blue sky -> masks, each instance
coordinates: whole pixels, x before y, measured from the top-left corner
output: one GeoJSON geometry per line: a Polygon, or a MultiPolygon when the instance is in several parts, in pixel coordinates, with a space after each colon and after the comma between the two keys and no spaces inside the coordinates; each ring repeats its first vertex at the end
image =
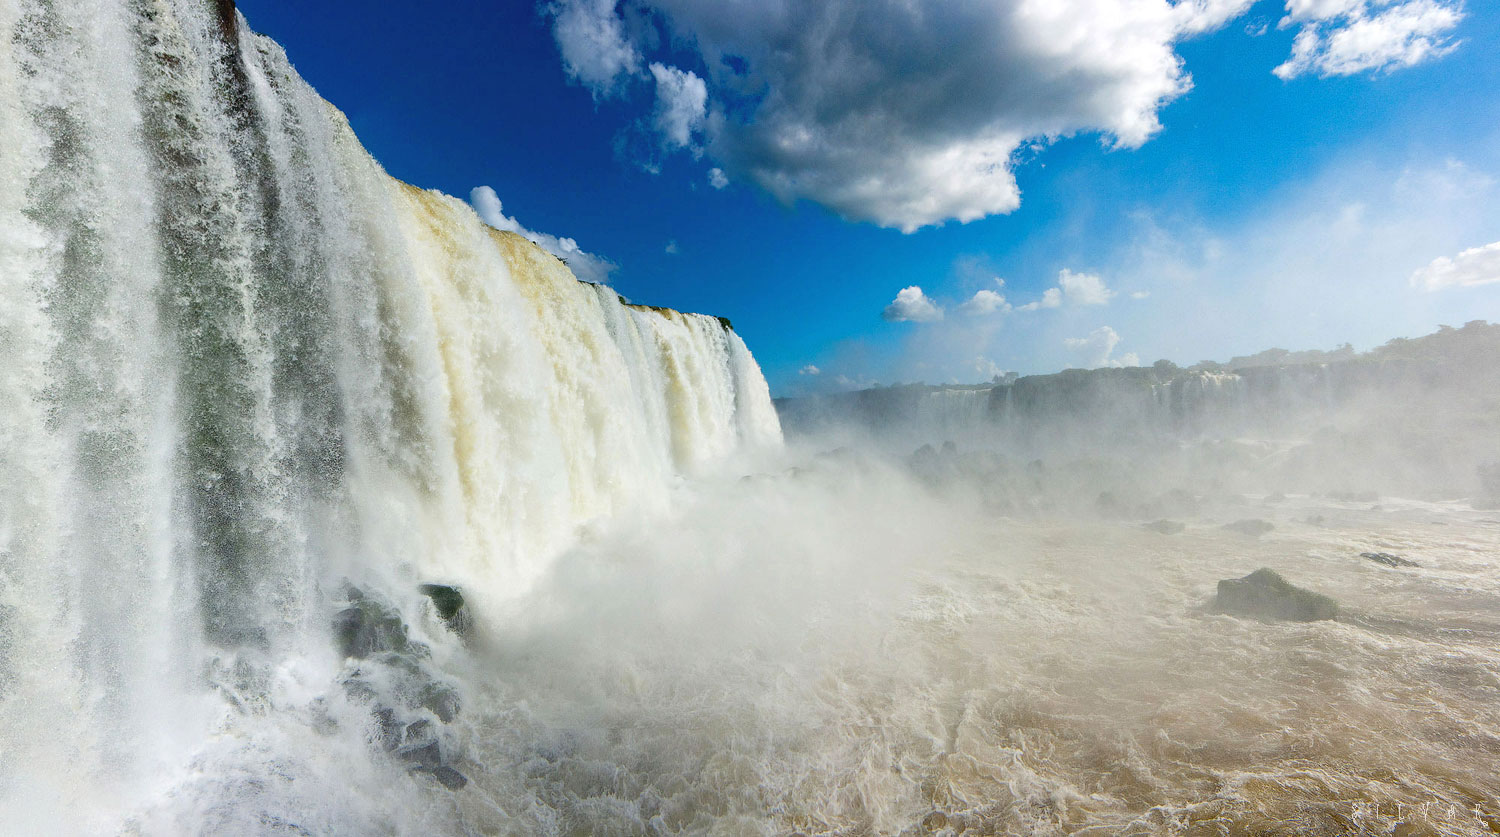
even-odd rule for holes
{"type": "Polygon", "coordinates": [[[569,0],[356,5],[332,0],[239,0],[250,25],[280,41],[303,76],[346,114],[368,149],[396,178],[463,197],[488,185],[502,206],[488,217],[573,241],[585,252],[569,263],[606,266],[609,282],[632,300],[728,316],[757,355],[776,394],[899,381],[976,382],[996,374],[1170,359],[1185,364],[1271,348],[1366,347],[1477,318],[1500,320],[1500,244],[1500,192],[1500,7],[1471,0],[1194,0],[1077,0],[994,2],[863,0],[569,0]]]}

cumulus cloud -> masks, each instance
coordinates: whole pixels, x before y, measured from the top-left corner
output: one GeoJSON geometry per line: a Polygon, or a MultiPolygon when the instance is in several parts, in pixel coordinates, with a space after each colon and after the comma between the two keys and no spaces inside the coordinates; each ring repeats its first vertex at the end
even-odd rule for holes
{"type": "Polygon", "coordinates": [[[1008,312],[1012,308],[1001,293],[987,289],[980,289],[971,298],[959,306],[959,311],[971,316],[983,316],[998,312],[1008,312]]]}
{"type": "Polygon", "coordinates": [[[910,286],[901,290],[891,304],[882,311],[882,318],[891,322],[933,322],[943,319],[944,311],[917,286],[910,286]]]}
{"type": "Polygon", "coordinates": [[[710,186],[717,190],[721,190],[728,186],[729,180],[727,176],[722,169],[715,167],[708,170],[708,181],[710,186]]]}
{"type": "Polygon", "coordinates": [[[1047,289],[1039,300],[1019,306],[1016,310],[1027,312],[1035,311],[1041,309],[1061,307],[1062,302],[1062,291],[1056,287],[1047,289]]]}
{"type": "Polygon", "coordinates": [[[1459,253],[1456,258],[1440,257],[1413,273],[1410,280],[1411,285],[1433,291],[1454,287],[1465,287],[1500,282],[1500,241],[1483,246],[1466,249],[1459,253]]]}
{"type": "Polygon", "coordinates": [[[704,81],[694,73],[658,63],[652,63],[649,68],[656,84],[656,104],[654,116],[654,125],[664,145],[673,148],[689,148],[693,146],[693,136],[702,129],[706,117],[707,89],[704,81]]]}
{"type": "Polygon", "coordinates": [[[1115,296],[1115,292],[1107,287],[1100,277],[1092,274],[1076,273],[1064,268],[1059,274],[1058,286],[1066,300],[1070,303],[1080,305],[1105,305],[1115,296]]]}
{"type": "Polygon", "coordinates": [[[1057,286],[1046,290],[1040,299],[1017,307],[1018,311],[1028,312],[1044,309],[1061,307],[1064,303],[1077,306],[1091,306],[1106,305],[1117,293],[1108,287],[1099,275],[1080,273],[1064,268],[1059,273],[1057,286]]]}
{"type": "Polygon", "coordinates": [[[619,267],[610,260],[582,250],[574,239],[529,230],[513,217],[507,216],[502,212],[502,204],[492,187],[479,185],[470,192],[470,203],[482,221],[495,229],[514,232],[528,239],[550,253],[564,260],[577,278],[599,284],[607,284],[610,274],[619,267]]]}
{"type": "MultiPolygon", "coordinates": [[[[1249,7],[1253,0],[989,0],[787,0],[771,3],[712,0],[632,0],[627,7],[653,16],[671,36],[670,43],[696,52],[707,75],[704,125],[707,151],[726,172],[759,185],[786,203],[811,199],[848,218],[909,231],[951,220],[968,221],[1014,210],[1021,200],[1012,169],[1018,148],[1078,133],[1098,133],[1113,147],[1138,147],[1161,129],[1157,111],[1192,86],[1175,46],[1184,39],[1217,28],[1249,7]]],[[[615,92],[620,79],[638,70],[646,44],[633,42],[614,0],[557,0],[546,7],[568,74],[604,97],[615,92]],[[580,54],[592,44],[599,56],[580,54]]],[[[683,122],[672,122],[669,137],[681,138],[683,122]]]]}
{"type": "Polygon", "coordinates": [[[552,18],[552,31],[568,77],[589,88],[596,100],[611,98],[619,92],[621,79],[639,73],[642,60],[640,52],[628,36],[623,19],[615,11],[616,0],[556,0],[542,7],[544,13],[552,18]]]}
{"type": "Polygon", "coordinates": [[[798,374],[802,376],[817,376],[821,374],[821,369],[815,365],[809,364],[804,366],[799,370],[798,374]]]}
{"type": "Polygon", "coordinates": [[[1086,368],[1139,366],[1140,362],[1136,354],[1128,353],[1118,358],[1113,357],[1114,350],[1121,341],[1119,334],[1110,326],[1101,326],[1082,338],[1066,338],[1063,345],[1081,359],[1080,365],[1086,368]]]}
{"type": "Polygon", "coordinates": [[[1366,71],[1390,71],[1444,56],[1458,46],[1449,36],[1464,16],[1461,0],[1286,0],[1287,15],[1281,20],[1280,27],[1298,26],[1291,57],[1273,71],[1284,80],[1313,72],[1323,77],[1355,74],[1366,71]]]}

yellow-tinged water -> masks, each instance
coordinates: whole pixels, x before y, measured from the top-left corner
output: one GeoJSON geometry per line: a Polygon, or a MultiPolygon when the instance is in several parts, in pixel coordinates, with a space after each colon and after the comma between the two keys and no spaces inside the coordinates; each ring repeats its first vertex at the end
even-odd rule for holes
{"type": "MultiPolygon", "coordinates": [[[[785,453],[765,381],[740,338],[715,318],[626,304],[609,288],[582,284],[539,247],[488,228],[461,201],[392,181],[270,41],[190,0],[0,2],[0,598],[0,824],[24,834],[1299,834],[1464,835],[1500,832],[1500,524],[1492,511],[1382,497],[1378,508],[1320,498],[1218,498],[1171,536],[1093,517],[1004,516],[962,486],[940,492],[876,458],[785,453]],[[1339,621],[1269,624],[1209,613],[1215,583],[1264,566],[1341,602],[1339,621]],[[344,647],[340,620],[363,605],[389,618],[379,650],[344,647]],[[421,584],[459,586],[475,626],[462,638],[439,619],[421,584]],[[1276,525],[1259,541],[1219,526],[1254,516],[1276,525]],[[1398,552],[1421,566],[1385,568],[1358,554],[1398,552]],[[440,785],[426,747],[467,786],[440,785]]],[[[944,431],[982,415],[983,399],[970,392],[922,412],[944,431]]],[[[1097,491],[1084,467],[1072,485],[1082,508],[1097,491]]],[[[985,497],[1025,500],[1020,482],[985,497]]]]}
{"type": "MultiPolygon", "coordinates": [[[[940,503],[898,488],[899,476],[884,474],[878,492],[862,484],[871,474],[818,467],[704,497],[672,527],[622,533],[561,563],[545,590],[574,600],[525,610],[526,627],[499,642],[492,664],[510,674],[493,692],[508,709],[486,720],[477,758],[510,765],[491,791],[513,811],[541,805],[567,823],[558,833],[907,834],[1475,835],[1500,826],[1500,518],[1457,505],[1383,501],[1381,509],[1304,497],[1211,506],[1179,535],[1163,536],[1133,523],[991,518],[951,496],[940,503]],[[1265,566],[1340,601],[1339,621],[1264,623],[1210,612],[1215,583],[1265,566]],[[1274,522],[1275,531],[1257,540],[1219,527],[1250,514],[1274,522]],[[1360,557],[1366,551],[1397,552],[1422,566],[1392,569],[1360,557]],[[610,572],[590,565],[608,554],[619,565],[610,572]],[[744,523],[722,517],[725,504],[741,510],[744,523]]],[[[538,820],[490,819],[467,809],[496,833],[526,833],[538,820]]]]}

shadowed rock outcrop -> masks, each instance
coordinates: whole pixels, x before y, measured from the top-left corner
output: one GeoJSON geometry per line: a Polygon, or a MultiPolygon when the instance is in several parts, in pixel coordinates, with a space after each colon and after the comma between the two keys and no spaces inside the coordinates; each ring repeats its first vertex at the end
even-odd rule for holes
{"type": "Polygon", "coordinates": [[[1262,568],[1243,578],[1220,580],[1212,609],[1218,613],[1265,620],[1314,621],[1334,619],[1338,614],[1338,606],[1332,598],[1291,584],[1270,568],[1262,568]]]}

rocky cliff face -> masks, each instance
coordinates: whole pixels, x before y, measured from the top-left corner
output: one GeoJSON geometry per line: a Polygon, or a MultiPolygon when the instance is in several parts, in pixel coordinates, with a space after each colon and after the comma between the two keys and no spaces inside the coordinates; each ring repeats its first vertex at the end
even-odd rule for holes
{"type": "MultiPolygon", "coordinates": [[[[1165,362],[1146,368],[1071,370],[992,385],[966,387],[900,386],[776,402],[784,423],[793,437],[851,436],[874,440],[898,452],[947,441],[1024,458],[1179,456],[1185,450],[1263,459],[1262,464],[1278,481],[1328,490],[1349,484],[1442,490],[1463,495],[1478,489],[1476,465],[1500,456],[1500,328],[1477,322],[1414,340],[1398,340],[1365,354],[1342,353],[1326,361],[1269,364],[1260,355],[1241,366],[1206,364],[1184,369],[1165,362]]],[[[1241,462],[1233,470],[1245,472],[1252,466],[1241,462]]]]}

